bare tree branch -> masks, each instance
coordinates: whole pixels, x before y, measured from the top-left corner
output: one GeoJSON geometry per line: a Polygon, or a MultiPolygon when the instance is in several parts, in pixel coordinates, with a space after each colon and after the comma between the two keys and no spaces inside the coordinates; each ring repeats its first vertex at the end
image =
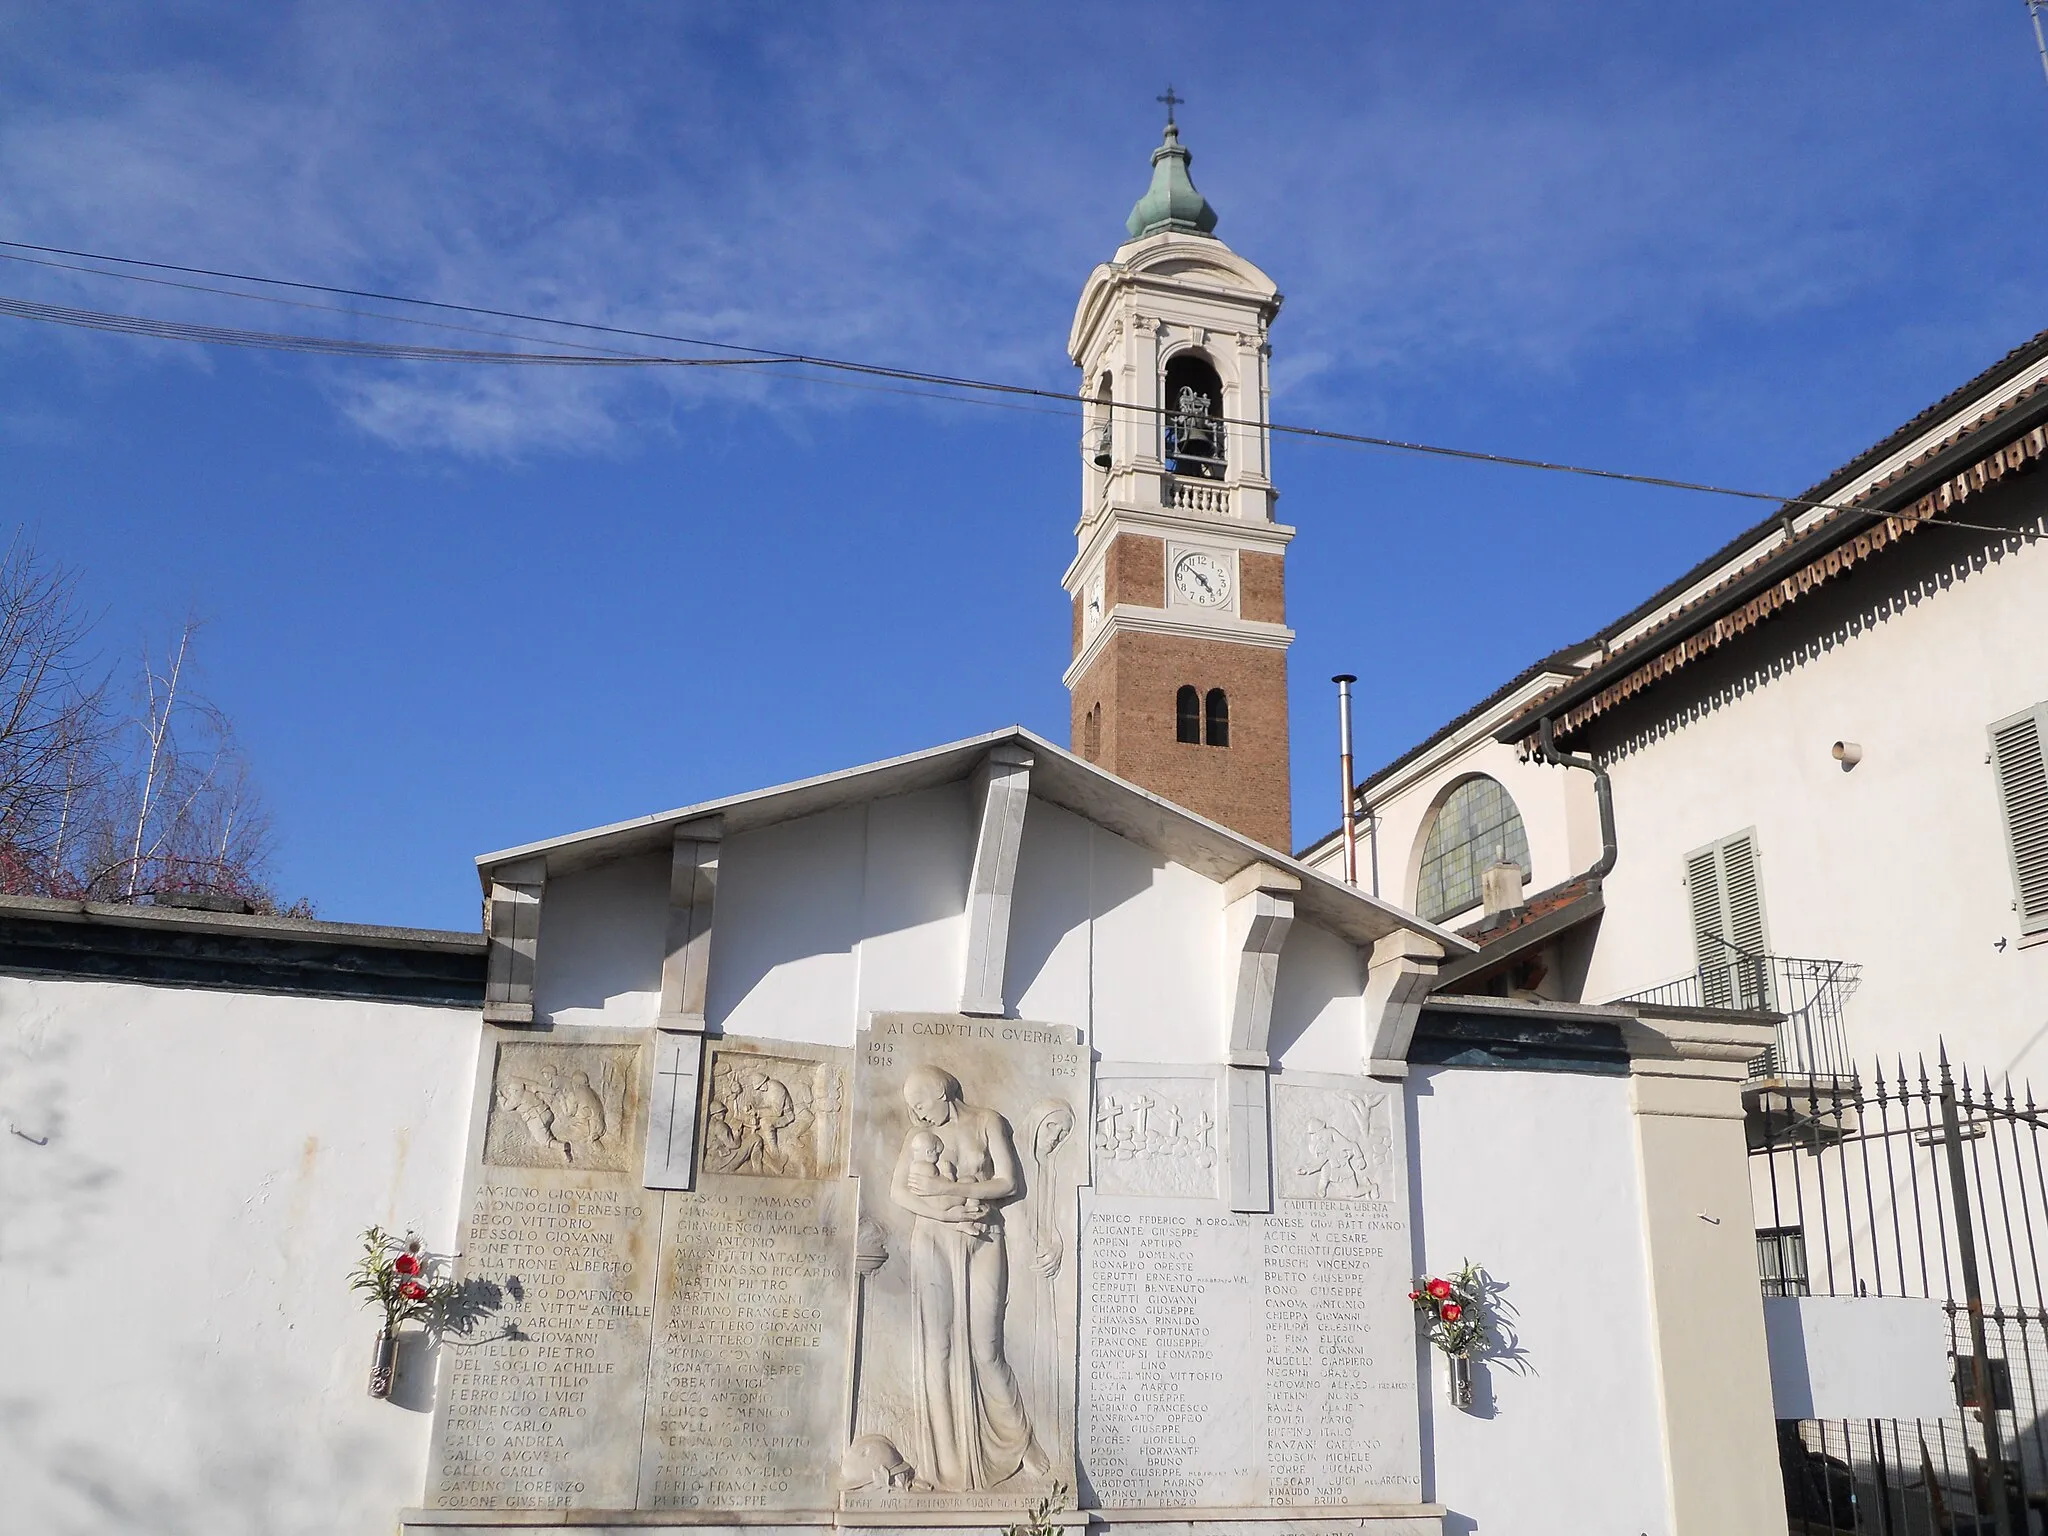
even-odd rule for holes
{"type": "MultiPolygon", "coordinates": [[[[41,557],[27,536],[18,532],[0,559],[0,891],[107,901],[149,901],[209,894],[273,911],[280,906],[268,878],[272,826],[227,716],[192,688],[200,619],[188,616],[162,653],[145,643],[128,712],[110,707],[110,680],[85,651],[92,624],[79,605],[75,575],[41,557]]],[[[300,901],[289,910],[310,916],[310,904],[300,901]]]]}

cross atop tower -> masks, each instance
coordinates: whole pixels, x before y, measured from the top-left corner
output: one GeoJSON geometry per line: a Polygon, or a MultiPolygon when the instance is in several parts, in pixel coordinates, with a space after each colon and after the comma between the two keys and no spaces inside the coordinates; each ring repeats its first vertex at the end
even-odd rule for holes
{"type": "Polygon", "coordinates": [[[1186,99],[1176,96],[1173,86],[1169,83],[1165,93],[1154,98],[1167,106],[1167,121],[1169,125],[1175,124],[1174,110],[1177,105],[1186,104],[1186,99]]]}

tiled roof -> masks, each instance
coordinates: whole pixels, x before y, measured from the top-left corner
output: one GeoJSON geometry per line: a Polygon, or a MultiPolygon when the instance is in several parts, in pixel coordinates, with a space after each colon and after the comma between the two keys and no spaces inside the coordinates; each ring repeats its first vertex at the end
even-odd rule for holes
{"type": "Polygon", "coordinates": [[[1599,881],[1589,874],[1583,873],[1528,898],[1522,907],[1482,918],[1479,922],[1457,930],[1461,936],[1483,947],[1507,936],[1514,931],[1562,909],[1581,899],[1599,886],[1599,881]]]}

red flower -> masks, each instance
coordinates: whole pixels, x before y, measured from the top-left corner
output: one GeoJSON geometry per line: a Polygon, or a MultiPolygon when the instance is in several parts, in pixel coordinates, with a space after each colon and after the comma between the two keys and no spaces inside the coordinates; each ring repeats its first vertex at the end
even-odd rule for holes
{"type": "Polygon", "coordinates": [[[405,1276],[414,1276],[420,1272],[420,1263],[418,1258],[410,1252],[400,1252],[393,1261],[393,1266],[396,1273],[405,1276]]]}
{"type": "Polygon", "coordinates": [[[1413,1302],[1419,1302],[1422,1298],[1422,1292],[1418,1290],[1412,1290],[1408,1294],[1408,1298],[1413,1302]]]}
{"type": "Polygon", "coordinates": [[[1457,1322],[1462,1315],[1462,1309],[1456,1302],[1445,1302],[1440,1309],[1440,1315],[1445,1322],[1457,1322]]]}
{"type": "Polygon", "coordinates": [[[399,1295],[410,1301],[421,1301],[426,1299],[429,1293],[426,1287],[416,1279],[411,1279],[402,1283],[399,1288],[399,1295]]]}
{"type": "Polygon", "coordinates": [[[1430,1296],[1440,1302],[1446,1299],[1452,1294],[1452,1287],[1448,1281],[1440,1278],[1435,1278],[1428,1281],[1426,1289],[1430,1296]]]}

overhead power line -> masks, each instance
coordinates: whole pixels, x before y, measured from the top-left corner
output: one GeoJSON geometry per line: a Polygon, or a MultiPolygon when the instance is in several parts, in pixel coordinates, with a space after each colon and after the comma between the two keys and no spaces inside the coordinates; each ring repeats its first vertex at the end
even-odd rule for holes
{"type": "MultiPolygon", "coordinates": [[[[518,366],[613,367],[749,367],[780,364],[923,385],[936,389],[1053,402],[1065,413],[1086,409],[1087,401],[1068,393],[1030,386],[475,305],[0,239],[0,258],[116,279],[196,290],[252,302],[277,303],[405,324],[423,325],[581,349],[576,352],[513,352],[484,348],[442,348],[230,328],[59,306],[0,295],[0,315],[173,341],[380,360],[518,366]],[[652,354],[339,307],[148,277],[138,273],[19,256],[17,251],[287,289],[743,355],[714,359],[652,354]]],[[[1837,501],[1810,499],[1667,477],[1296,424],[1217,416],[1215,421],[1304,439],[1768,503],[1782,507],[1883,515],[1837,501]]],[[[1940,519],[1947,526],[2035,538],[2038,533],[1940,519]]],[[[1169,408],[1118,402],[1111,409],[1165,416],[1169,408]]]]}
{"type": "Polygon", "coordinates": [[[593,367],[628,367],[654,364],[682,367],[754,367],[772,363],[777,359],[651,357],[573,353],[529,353],[490,349],[447,348],[251,330],[79,309],[0,295],[0,315],[158,339],[282,351],[406,361],[593,367]]]}

